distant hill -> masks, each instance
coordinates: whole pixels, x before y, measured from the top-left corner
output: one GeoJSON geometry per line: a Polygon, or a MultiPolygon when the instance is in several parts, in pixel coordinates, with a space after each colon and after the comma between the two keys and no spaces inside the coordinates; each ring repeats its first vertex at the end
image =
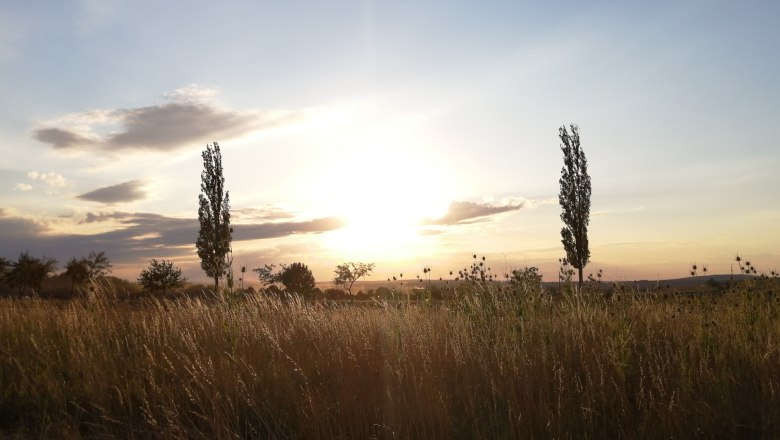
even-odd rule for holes
{"type": "Polygon", "coordinates": [[[719,283],[724,283],[730,280],[741,280],[751,277],[747,275],[706,275],[663,280],[658,281],[650,280],[641,280],[630,282],[631,284],[635,284],[640,288],[649,288],[659,284],[662,286],[668,286],[671,288],[678,288],[683,287],[698,286],[703,284],[709,280],[713,280],[719,283]]]}
{"type": "MultiPolygon", "coordinates": [[[[684,288],[696,288],[702,285],[711,279],[719,283],[727,283],[730,279],[737,280],[741,280],[751,277],[747,275],[729,275],[712,275],[656,280],[630,280],[612,281],[608,280],[602,281],[603,285],[608,286],[615,283],[634,286],[642,290],[654,288],[659,285],[665,288],[679,289],[684,288]]],[[[360,290],[364,291],[371,289],[375,290],[379,287],[394,287],[408,289],[418,287],[427,287],[427,281],[420,283],[418,279],[406,279],[397,281],[377,280],[362,280],[357,282],[353,288],[354,293],[360,290]]],[[[317,287],[323,289],[335,287],[331,281],[317,282],[317,287]]],[[[556,281],[546,281],[541,284],[546,287],[556,287],[559,283],[556,281]]],[[[446,281],[440,281],[437,279],[430,281],[431,285],[440,286],[446,281]]]]}

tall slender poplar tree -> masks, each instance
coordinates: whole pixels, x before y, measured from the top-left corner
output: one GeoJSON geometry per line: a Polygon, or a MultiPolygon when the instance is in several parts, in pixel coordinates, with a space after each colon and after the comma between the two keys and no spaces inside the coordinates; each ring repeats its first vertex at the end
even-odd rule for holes
{"type": "Polygon", "coordinates": [[[580,146],[580,139],[577,125],[570,124],[570,134],[564,125],[559,128],[559,136],[562,142],[561,146],[564,156],[564,165],[561,172],[559,202],[562,208],[561,218],[565,225],[561,230],[562,240],[567,256],[567,260],[573,267],[578,269],[579,279],[579,288],[582,289],[583,277],[583,268],[589,263],[590,253],[587,233],[591,201],[591,180],[587,170],[587,161],[584,153],[580,146]]]}
{"type": "Polygon", "coordinates": [[[214,141],[213,146],[208,144],[202,154],[204,168],[201,175],[201,192],[199,196],[199,208],[198,213],[200,225],[199,235],[196,242],[198,255],[201,259],[201,266],[208,276],[214,279],[214,290],[218,293],[219,279],[226,274],[229,264],[226,258],[231,249],[232,231],[230,224],[229,192],[224,190],[224,180],[220,149],[218,143],[214,141]]]}

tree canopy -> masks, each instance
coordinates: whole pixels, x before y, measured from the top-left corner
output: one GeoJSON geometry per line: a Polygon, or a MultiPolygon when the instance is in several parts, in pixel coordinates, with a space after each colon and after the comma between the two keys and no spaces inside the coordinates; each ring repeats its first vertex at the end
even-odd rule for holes
{"type": "Polygon", "coordinates": [[[26,252],[22,252],[15,262],[11,262],[3,278],[4,283],[18,290],[19,294],[23,294],[26,289],[30,289],[33,293],[40,292],[42,281],[56,270],[57,264],[55,259],[45,257],[39,258],[32,257],[26,252]]]}
{"type": "Polygon", "coordinates": [[[345,287],[351,296],[352,292],[352,288],[356,281],[364,277],[370,276],[375,266],[374,263],[361,263],[347,262],[337,266],[335,270],[334,284],[345,287]]]}
{"type": "Polygon", "coordinates": [[[258,274],[259,279],[264,286],[273,291],[273,286],[277,289],[282,286],[285,292],[303,295],[307,295],[315,289],[316,281],[310,269],[303,263],[297,262],[289,265],[281,264],[279,272],[274,272],[276,265],[265,265],[252,270],[258,274]]]}
{"type": "Polygon", "coordinates": [[[182,276],[182,270],[174,265],[171,261],[152,259],[148,268],[142,270],[138,278],[138,283],[143,287],[144,291],[165,294],[170,290],[182,287],[186,281],[186,277],[182,276]]]}
{"type": "Polygon", "coordinates": [[[71,295],[73,292],[76,284],[81,284],[93,281],[110,273],[112,265],[110,261],[103,251],[98,252],[92,251],[87,257],[83,257],[78,259],[72,258],[66,263],[64,275],[71,279],[71,295]]]}

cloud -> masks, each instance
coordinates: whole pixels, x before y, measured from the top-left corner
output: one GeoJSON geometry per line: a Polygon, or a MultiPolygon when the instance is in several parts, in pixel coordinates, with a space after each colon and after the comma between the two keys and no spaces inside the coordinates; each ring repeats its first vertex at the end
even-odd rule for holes
{"type": "Polygon", "coordinates": [[[95,214],[90,212],[86,214],[84,219],[79,222],[79,224],[86,224],[103,222],[111,220],[118,220],[127,218],[132,217],[132,214],[123,212],[99,213],[95,214]]]}
{"type": "Polygon", "coordinates": [[[205,143],[215,139],[229,139],[298,122],[307,115],[304,111],[287,111],[231,110],[214,103],[215,91],[195,85],[191,85],[163,95],[167,102],[160,104],[128,109],[106,109],[72,114],[44,124],[33,131],[32,135],[36,140],[51,145],[55,150],[100,152],[107,153],[125,150],[138,150],[168,152],[195,145],[199,148],[205,143]]]}
{"type": "Polygon", "coordinates": [[[213,100],[216,96],[218,92],[214,89],[201,86],[197,84],[191,84],[163,94],[163,97],[170,101],[183,102],[207,102],[213,100]]]}
{"type": "Polygon", "coordinates": [[[146,197],[146,193],[143,189],[143,181],[137,179],[111,186],[100,188],[76,197],[83,200],[109,204],[124,202],[130,202],[142,199],[146,197]]]}
{"type": "Polygon", "coordinates": [[[39,173],[35,171],[31,171],[26,174],[28,178],[35,181],[35,180],[43,182],[51,187],[64,187],[68,181],[61,175],[57,174],[53,172],[47,173],[39,173]]]}
{"type": "Polygon", "coordinates": [[[54,127],[37,129],[33,133],[33,137],[37,140],[41,142],[50,144],[54,149],[65,149],[91,146],[96,144],[97,142],[72,130],[54,127]]]}
{"type": "Polygon", "coordinates": [[[294,218],[295,214],[284,210],[278,207],[270,206],[260,208],[248,208],[232,209],[231,214],[232,218],[241,221],[250,221],[255,222],[259,220],[268,221],[281,220],[294,218]]]}
{"type": "Polygon", "coordinates": [[[438,225],[443,226],[469,224],[478,222],[487,221],[490,216],[506,212],[518,210],[525,206],[525,202],[516,202],[498,205],[492,204],[463,201],[461,202],[451,202],[447,213],[443,216],[437,219],[428,219],[423,222],[424,225],[438,225]]]}
{"type": "Polygon", "coordinates": [[[520,201],[524,203],[524,207],[533,208],[540,206],[558,205],[559,201],[557,197],[552,198],[544,199],[515,199],[516,201],[520,201]]]}
{"type": "Polygon", "coordinates": [[[320,233],[339,229],[345,225],[344,220],[336,217],[327,217],[307,221],[291,222],[278,222],[258,224],[246,224],[235,227],[234,239],[239,240],[251,240],[263,238],[274,238],[297,234],[320,233]]]}
{"type": "Polygon", "coordinates": [[[33,188],[32,186],[27,184],[21,183],[16,183],[14,187],[14,191],[25,192],[31,191],[33,188]]]}
{"type": "MultiPolygon", "coordinates": [[[[11,259],[18,252],[27,250],[37,255],[49,255],[63,261],[73,256],[84,255],[93,250],[103,250],[114,262],[139,264],[150,258],[171,258],[193,255],[199,227],[198,220],[194,218],[178,218],[149,213],[108,212],[104,213],[88,213],[80,223],[115,222],[119,227],[110,231],[93,234],[53,234],[44,224],[27,218],[7,216],[0,210],[0,240],[3,244],[0,255],[11,259]]],[[[336,218],[321,218],[305,221],[252,224],[233,224],[234,232],[233,236],[234,242],[274,238],[292,235],[322,233],[342,227],[345,222],[336,218]]]]}
{"type": "MultiPolygon", "coordinates": [[[[17,253],[28,249],[31,242],[31,238],[41,236],[46,232],[46,228],[39,223],[28,219],[8,215],[6,212],[0,212],[0,241],[3,245],[2,252],[8,252],[17,253]]],[[[6,254],[1,256],[9,257],[14,256],[6,254]]]]}

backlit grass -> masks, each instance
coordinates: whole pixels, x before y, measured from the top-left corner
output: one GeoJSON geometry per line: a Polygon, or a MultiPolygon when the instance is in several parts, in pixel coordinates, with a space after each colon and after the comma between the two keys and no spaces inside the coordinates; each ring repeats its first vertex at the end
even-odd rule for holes
{"type": "Polygon", "coordinates": [[[769,279],[763,287],[754,285],[721,295],[669,296],[632,292],[605,297],[598,293],[580,296],[527,289],[509,291],[497,283],[476,284],[461,298],[437,303],[405,302],[350,306],[341,303],[286,301],[259,296],[229,300],[168,300],[139,302],[0,299],[0,435],[25,437],[250,438],[514,438],[722,437],[773,438],[780,436],[780,305],[769,279]]]}

